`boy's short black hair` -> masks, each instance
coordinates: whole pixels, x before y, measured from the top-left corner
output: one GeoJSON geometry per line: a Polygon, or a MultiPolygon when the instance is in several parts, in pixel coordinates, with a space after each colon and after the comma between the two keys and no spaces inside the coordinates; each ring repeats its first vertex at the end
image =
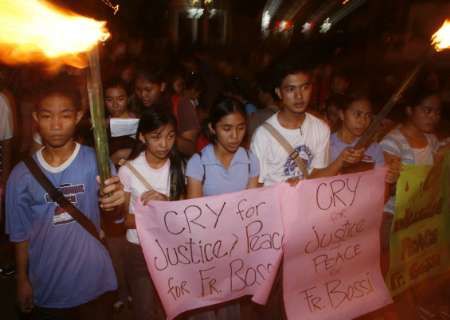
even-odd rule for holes
{"type": "Polygon", "coordinates": [[[161,84],[166,82],[166,75],[163,69],[163,68],[152,66],[146,65],[142,65],[144,66],[139,66],[137,70],[136,79],[141,78],[145,79],[149,82],[156,84],[161,84]]]}
{"type": "Polygon", "coordinates": [[[50,96],[55,95],[60,95],[66,97],[71,100],[74,106],[77,110],[81,110],[81,96],[74,78],[67,76],[60,76],[51,80],[40,83],[39,87],[35,91],[33,96],[34,106],[35,111],[38,111],[41,103],[44,99],[50,96]]]}
{"type": "Polygon", "coordinates": [[[314,67],[313,63],[310,62],[308,58],[304,57],[299,57],[295,59],[289,58],[279,64],[275,67],[274,78],[274,83],[275,87],[280,87],[284,79],[288,76],[294,74],[300,73],[304,73],[310,75],[312,72],[314,67]]]}

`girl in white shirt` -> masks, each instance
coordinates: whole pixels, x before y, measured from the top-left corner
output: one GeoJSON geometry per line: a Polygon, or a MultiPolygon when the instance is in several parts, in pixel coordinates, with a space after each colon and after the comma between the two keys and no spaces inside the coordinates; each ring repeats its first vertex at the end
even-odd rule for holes
{"type": "MultiPolygon", "coordinates": [[[[384,152],[385,163],[388,163],[394,160],[399,160],[404,164],[427,165],[433,165],[446,149],[442,148],[438,151],[439,147],[439,143],[437,138],[434,133],[437,126],[440,120],[441,110],[441,98],[437,93],[429,92],[412,87],[411,92],[407,98],[406,117],[406,121],[393,130],[384,137],[380,144],[384,152]]],[[[394,213],[395,208],[393,196],[385,208],[387,212],[394,213]]]]}
{"type": "MultiPolygon", "coordinates": [[[[440,162],[445,153],[449,150],[449,144],[440,146],[437,138],[434,133],[436,128],[440,121],[442,102],[438,93],[427,91],[416,87],[412,87],[406,97],[406,117],[405,121],[386,135],[380,143],[384,153],[385,162],[389,164],[394,161],[398,161],[403,164],[424,165],[431,165],[440,162]]],[[[388,252],[389,247],[389,242],[395,210],[395,196],[393,192],[385,206],[381,233],[382,245],[383,252],[388,252]]],[[[382,270],[388,270],[388,253],[383,264],[383,257],[382,260],[382,270]]]]}
{"type": "Polygon", "coordinates": [[[133,301],[133,308],[135,315],[135,319],[163,319],[162,310],[158,302],[157,295],[148,272],[136,229],[134,212],[136,203],[140,200],[145,204],[153,200],[163,201],[168,200],[179,200],[185,193],[185,183],[182,167],[183,163],[175,148],[176,132],[176,119],[170,114],[161,110],[147,109],[140,119],[137,133],[138,143],[130,156],[130,160],[119,169],[119,176],[124,186],[124,190],[128,193],[128,211],[125,215],[125,223],[127,227],[127,238],[129,246],[127,260],[127,271],[131,294],[133,301]],[[134,170],[138,172],[142,177],[135,174],[134,170]]]}

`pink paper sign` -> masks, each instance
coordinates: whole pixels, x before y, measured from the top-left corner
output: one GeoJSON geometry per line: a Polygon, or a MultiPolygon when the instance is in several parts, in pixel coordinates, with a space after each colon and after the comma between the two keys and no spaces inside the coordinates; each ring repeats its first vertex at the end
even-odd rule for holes
{"type": "Polygon", "coordinates": [[[289,188],[282,196],[283,223],[285,228],[285,237],[283,274],[284,300],[288,319],[314,320],[350,319],[375,310],[392,302],[390,295],[382,278],[379,259],[380,253],[379,231],[383,212],[384,186],[385,169],[378,169],[367,172],[327,178],[303,181],[295,188],[289,188]]]}
{"type": "Polygon", "coordinates": [[[255,302],[262,304],[266,302],[281,259],[283,235],[278,188],[277,187],[247,190],[242,192],[175,202],[151,202],[146,206],[140,205],[136,211],[136,221],[138,233],[150,273],[166,312],[167,318],[171,319],[185,311],[221,303],[247,295],[252,295],[255,302]]]}

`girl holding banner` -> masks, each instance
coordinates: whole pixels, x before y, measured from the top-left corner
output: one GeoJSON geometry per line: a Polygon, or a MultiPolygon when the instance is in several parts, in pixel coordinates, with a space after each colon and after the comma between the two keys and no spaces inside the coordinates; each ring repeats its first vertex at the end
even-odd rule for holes
{"type": "MultiPolygon", "coordinates": [[[[356,145],[358,140],[368,128],[372,120],[373,114],[372,104],[370,98],[365,93],[354,93],[335,100],[341,124],[338,130],[330,136],[331,161],[335,161],[340,157],[346,164],[356,164],[359,166],[349,166],[349,171],[357,171],[361,169],[370,169],[376,166],[383,166],[385,163],[382,148],[378,143],[374,142],[364,149],[362,154],[358,158],[353,157],[353,153],[349,153],[348,150],[356,145]]],[[[396,182],[399,172],[399,165],[398,161],[390,161],[388,173],[386,177],[387,189],[389,189],[390,185],[396,182]]]]}
{"type": "MultiPolygon", "coordinates": [[[[437,138],[434,132],[440,120],[442,102],[439,93],[416,87],[412,87],[409,92],[406,98],[406,121],[386,135],[381,142],[381,146],[384,152],[384,157],[387,162],[393,159],[399,159],[403,164],[426,165],[433,165],[438,158],[448,146],[440,146],[437,138]]],[[[392,195],[384,210],[392,214],[395,212],[395,200],[392,195]]]]}
{"type": "MultiPolygon", "coordinates": [[[[384,157],[386,162],[399,161],[403,164],[426,165],[432,165],[438,161],[439,156],[445,148],[440,149],[438,140],[434,132],[440,120],[441,106],[441,99],[438,93],[412,86],[406,96],[406,121],[405,121],[386,135],[380,144],[384,152],[384,157]]],[[[382,229],[382,250],[388,251],[395,210],[395,196],[391,195],[384,209],[384,215],[382,229]]],[[[389,263],[388,259],[382,267],[387,270],[389,263]]]]}
{"type": "MultiPolygon", "coordinates": [[[[187,165],[186,175],[188,180],[187,191],[188,198],[194,198],[241,191],[250,188],[258,187],[259,165],[257,157],[249,151],[240,147],[245,137],[247,124],[245,109],[236,99],[224,98],[214,105],[210,113],[208,126],[211,143],[206,146],[199,154],[195,154],[189,161],[187,165]]],[[[190,318],[192,319],[241,319],[240,304],[235,303],[215,310],[201,313],[190,318]]]]}
{"type": "Polygon", "coordinates": [[[155,107],[145,111],[140,119],[137,133],[138,141],[130,156],[129,161],[123,164],[119,171],[119,176],[127,194],[128,210],[125,214],[125,223],[128,229],[126,234],[128,242],[126,268],[133,304],[133,308],[136,320],[153,319],[162,319],[162,309],[159,305],[157,295],[151,280],[144,257],[136,229],[134,214],[137,202],[141,200],[144,205],[153,200],[163,201],[172,200],[179,200],[185,194],[185,184],[183,172],[183,163],[175,148],[176,132],[176,120],[172,115],[155,107]]]}
{"type": "MultiPolygon", "coordinates": [[[[336,104],[341,124],[337,132],[333,133],[330,138],[331,160],[334,161],[340,157],[344,157],[344,162],[352,163],[345,158],[349,156],[347,149],[353,147],[368,128],[372,120],[373,114],[372,104],[370,98],[365,93],[355,93],[347,96],[343,96],[336,100],[336,104]]],[[[382,147],[378,143],[374,142],[367,147],[359,160],[357,164],[351,165],[344,169],[347,171],[355,171],[371,169],[375,166],[381,166],[385,165],[382,147]]],[[[383,270],[387,271],[389,235],[390,221],[389,217],[384,217],[380,237],[381,246],[383,250],[382,263],[383,270]]],[[[400,163],[395,159],[391,159],[386,163],[390,166],[385,180],[386,184],[386,201],[389,197],[389,194],[399,175],[400,163]]]]}
{"type": "Polygon", "coordinates": [[[257,158],[252,152],[240,147],[244,139],[246,132],[246,115],[245,110],[241,104],[236,100],[231,98],[225,98],[216,103],[213,107],[210,113],[208,126],[211,143],[206,146],[199,154],[195,154],[189,161],[187,165],[186,175],[188,178],[188,187],[187,185],[188,198],[195,198],[200,197],[240,191],[250,188],[258,187],[259,163],[257,158]]]}

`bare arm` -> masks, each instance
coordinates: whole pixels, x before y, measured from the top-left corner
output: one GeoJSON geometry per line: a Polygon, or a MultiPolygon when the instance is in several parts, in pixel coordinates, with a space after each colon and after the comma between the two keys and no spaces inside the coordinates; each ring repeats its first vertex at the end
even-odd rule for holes
{"type": "Polygon", "coordinates": [[[310,179],[325,177],[329,177],[333,176],[338,175],[341,170],[343,166],[343,162],[337,158],[336,160],[331,163],[328,167],[321,169],[313,169],[313,170],[310,175],[310,179]]]}
{"type": "Polygon", "coordinates": [[[131,193],[127,192],[125,194],[125,202],[122,211],[122,215],[125,219],[125,221],[124,223],[126,228],[129,229],[136,229],[135,218],[134,214],[130,214],[129,211],[129,206],[131,195],[131,193]]]}
{"type": "Polygon", "coordinates": [[[29,245],[28,241],[24,241],[16,243],[15,247],[16,259],[16,268],[17,290],[17,296],[19,304],[20,309],[24,312],[30,312],[33,307],[32,292],[32,288],[28,276],[28,245],[29,245]]]}
{"type": "Polygon", "coordinates": [[[258,183],[258,176],[255,177],[251,177],[248,182],[247,189],[258,188],[262,184],[258,183]]]}
{"type": "Polygon", "coordinates": [[[385,165],[386,164],[388,167],[388,172],[386,178],[385,185],[386,183],[385,192],[385,202],[389,201],[390,196],[394,194],[396,189],[396,184],[400,174],[401,166],[401,158],[395,155],[383,151],[385,165]]]}
{"type": "Polygon", "coordinates": [[[27,270],[28,266],[28,241],[23,241],[15,244],[16,264],[16,268],[17,278],[24,279],[28,279],[28,274],[27,270]]]}
{"type": "MultiPolygon", "coordinates": [[[[119,177],[114,176],[105,180],[103,184],[103,189],[100,190],[100,196],[99,200],[102,213],[113,217],[121,215],[124,209],[126,197],[126,194],[120,181],[119,177]]],[[[98,182],[100,177],[97,177],[98,182]]]]}
{"type": "MultiPolygon", "coordinates": [[[[131,229],[136,229],[136,223],[135,216],[133,213],[129,212],[129,206],[131,195],[130,193],[125,193],[127,194],[125,203],[126,205],[123,210],[125,218],[125,224],[126,228],[131,229]]],[[[140,196],[140,198],[141,202],[145,205],[147,205],[149,201],[153,200],[156,201],[167,201],[168,199],[166,196],[154,190],[150,190],[145,192],[140,196]]]]}
{"type": "Polygon", "coordinates": [[[311,179],[325,177],[329,177],[334,176],[339,174],[344,167],[346,163],[350,164],[355,164],[359,163],[362,159],[364,155],[365,150],[364,148],[356,149],[348,148],[343,150],[339,156],[327,167],[322,169],[313,169],[313,170],[310,176],[311,179]]]}
{"type": "Polygon", "coordinates": [[[125,225],[127,229],[136,229],[135,215],[130,213],[127,213],[125,217],[125,225]]]}
{"type": "Polygon", "coordinates": [[[187,190],[187,199],[198,198],[203,196],[203,187],[202,182],[197,180],[190,177],[188,177],[187,190]]]}

